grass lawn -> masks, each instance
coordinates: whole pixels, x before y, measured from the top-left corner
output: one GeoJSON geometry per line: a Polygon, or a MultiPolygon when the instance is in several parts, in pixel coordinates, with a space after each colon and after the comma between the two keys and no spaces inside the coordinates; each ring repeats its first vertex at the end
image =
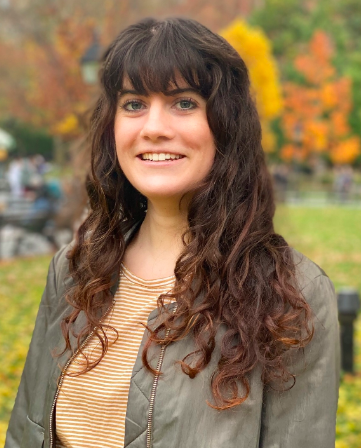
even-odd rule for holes
{"type": "Polygon", "coordinates": [[[48,267],[51,257],[44,256],[34,258],[22,259],[6,262],[0,262],[0,307],[3,311],[0,321],[1,347],[0,380],[0,446],[4,446],[7,423],[12,408],[31,336],[39,303],[45,284],[48,267]]]}
{"type": "Polygon", "coordinates": [[[351,209],[342,207],[314,208],[280,206],[277,211],[275,224],[276,231],[284,235],[289,244],[306,255],[323,268],[335,284],[336,290],[342,286],[354,286],[361,292],[361,209],[351,209]]]}
{"type": "MultiPolygon", "coordinates": [[[[276,230],[285,236],[289,243],[321,266],[334,282],[336,289],[342,286],[355,286],[361,292],[361,209],[355,210],[340,207],[326,208],[286,207],[281,205],[277,210],[276,223],[276,230]]],[[[0,381],[0,445],[4,443],[5,431],[23,366],[39,302],[45,282],[50,256],[0,262],[0,308],[4,311],[0,322],[1,346],[0,381]]],[[[359,373],[354,376],[344,375],[341,383],[337,429],[337,448],[361,448],[361,317],[357,323],[357,340],[356,369],[359,373]]]]}

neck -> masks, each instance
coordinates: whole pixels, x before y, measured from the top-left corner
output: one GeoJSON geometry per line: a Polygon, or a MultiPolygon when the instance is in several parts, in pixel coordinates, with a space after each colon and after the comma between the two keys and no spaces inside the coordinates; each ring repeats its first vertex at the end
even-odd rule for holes
{"type": "Polygon", "coordinates": [[[144,279],[150,279],[166,277],[172,275],[174,271],[175,264],[184,248],[182,240],[182,235],[188,228],[187,215],[188,204],[184,203],[182,207],[179,206],[179,202],[165,201],[160,202],[148,201],[148,207],[146,216],[137,234],[128,247],[125,254],[124,261],[125,265],[135,274],[144,279]]]}
{"type": "Polygon", "coordinates": [[[172,251],[177,252],[177,259],[183,247],[182,236],[188,226],[187,217],[187,207],[180,208],[178,203],[170,202],[155,203],[149,201],[147,213],[139,233],[139,239],[143,241],[151,253],[162,253],[166,251],[172,251]]]}

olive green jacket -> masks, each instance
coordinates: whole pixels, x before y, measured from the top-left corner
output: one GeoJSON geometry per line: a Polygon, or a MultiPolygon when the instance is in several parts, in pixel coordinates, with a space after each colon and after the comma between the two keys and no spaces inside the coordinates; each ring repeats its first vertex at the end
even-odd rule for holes
{"type": "MultiPolygon", "coordinates": [[[[161,369],[163,373],[158,379],[144,368],[139,355],[136,361],[132,375],[126,419],[125,448],[291,448],[334,448],[335,423],[338,395],[339,371],[339,334],[335,293],[331,282],[321,269],[305,257],[296,252],[298,281],[303,294],[314,312],[315,335],[311,342],[304,350],[294,350],[289,362],[291,371],[297,375],[294,387],[287,391],[279,392],[262,384],[260,368],[256,368],[250,376],[250,395],[242,405],[232,409],[220,412],[205,404],[208,399],[211,403],[210,377],[216,368],[219,357],[219,343],[216,347],[209,365],[193,379],[182,373],[176,362],[192,351],[193,343],[190,336],[180,341],[170,344],[160,356],[161,347],[155,347],[152,359],[155,367],[162,358],[161,369]]],[[[68,276],[68,262],[65,256],[67,247],[56,254],[50,265],[46,286],[41,302],[30,347],[7,434],[5,448],[26,448],[55,447],[55,406],[61,369],[69,362],[70,352],[66,352],[59,358],[53,356],[53,348],[63,346],[60,324],[63,317],[69,313],[69,306],[64,299],[64,292],[71,284],[72,280],[68,276]]],[[[148,324],[155,327],[161,318],[156,310],[150,314],[148,324]]],[[[75,324],[79,329],[85,324],[85,317],[82,313],[75,324]]],[[[117,285],[116,280],[112,289],[114,295],[117,285]]],[[[223,328],[218,334],[218,342],[222,335],[223,328]]],[[[72,340],[72,345],[76,347],[76,341],[72,340]]]]}

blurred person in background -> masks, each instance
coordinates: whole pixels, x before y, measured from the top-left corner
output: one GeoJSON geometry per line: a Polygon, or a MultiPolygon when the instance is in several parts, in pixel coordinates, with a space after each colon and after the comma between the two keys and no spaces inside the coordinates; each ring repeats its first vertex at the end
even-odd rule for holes
{"type": "Polygon", "coordinates": [[[10,163],[6,174],[12,197],[21,197],[23,193],[22,182],[22,171],[23,167],[22,160],[18,155],[10,163]]]}
{"type": "Polygon", "coordinates": [[[158,447],[297,448],[334,446],[339,374],[339,338],[336,301],[333,285],[323,270],[289,246],[274,230],[273,218],[275,206],[262,148],[260,122],[250,91],[248,71],[241,57],[225,40],[195,21],[183,19],[144,20],[122,31],[104,54],[101,76],[102,91],[91,120],[91,170],[87,180],[90,210],[74,241],[56,254],[51,264],[27,360],[9,426],[5,448],[33,447],[158,447]]]}
{"type": "MultiPolygon", "coordinates": [[[[26,230],[32,232],[40,233],[45,236],[53,249],[56,250],[60,247],[56,242],[55,235],[57,228],[57,216],[60,209],[61,209],[63,196],[60,184],[57,180],[50,180],[40,185],[34,192],[34,197],[31,203],[31,207],[26,212],[20,223],[21,227],[26,230]]],[[[20,241],[18,241],[18,247],[20,247],[20,241]]]]}
{"type": "Polygon", "coordinates": [[[22,165],[21,180],[25,195],[31,200],[35,199],[36,195],[36,191],[42,187],[44,180],[42,174],[39,172],[37,164],[37,156],[31,156],[31,157],[23,159],[22,165]]]}
{"type": "Polygon", "coordinates": [[[33,158],[33,162],[37,172],[40,176],[43,176],[46,172],[48,168],[47,164],[43,156],[39,154],[36,154],[33,158]]]}
{"type": "Polygon", "coordinates": [[[289,181],[289,170],[286,164],[279,164],[272,167],[271,171],[273,178],[274,185],[274,189],[276,194],[276,200],[279,202],[285,202],[286,198],[289,181]]]}
{"type": "Polygon", "coordinates": [[[345,202],[349,199],[353,184],[353,168],[348,165],[344,166],[339,166],[335,168],[334,173],[334,192],[335,190],[337,200],[341,202],[345,202]]]}

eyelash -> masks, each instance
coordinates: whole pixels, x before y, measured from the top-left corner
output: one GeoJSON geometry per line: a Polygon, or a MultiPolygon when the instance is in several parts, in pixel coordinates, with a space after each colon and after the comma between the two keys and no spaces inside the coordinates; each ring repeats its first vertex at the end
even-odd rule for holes
{"type": "Polygon", "coordinates": [[[187,110],[191,110],[197,107],[198,105],[195,100],[194,100],[191,98],[178,98],[176,102],[176,104],[177,104],[183,101],[186,102],[188,102],[193,106],[189,109],[184,109],[187,110]]]}
{"type": "MultiPolygon", "coordinates": [[[[143,102],[140,100],[132,99],[124,102],[120,107],[127,112],[134,113],[135,113],[142,109],[134,110],[126,109],[127,105],[134,103],[139,103],[143,105],[143,102]]],[[[177,104],[183,101],[186,102],[188,102],[193,106],[188,109],[180,109],[183,110],[192,110],[199,106],[198,105],[195,100],[194,100],[191,98],[178,98],[175,103],[176,104],[177,104]]]]}
{"type": "Polygon", "coordinates": [[[130,110],[125,107],[128,105],[134,103],[142,103],[141,101],[132,99],[133,100],[128,100],[126,101],[122,104],[121,104],[120,108],[123,109],[127,112],[132,112],[130,113],[137,112],[137,110],[130,110]]]}

